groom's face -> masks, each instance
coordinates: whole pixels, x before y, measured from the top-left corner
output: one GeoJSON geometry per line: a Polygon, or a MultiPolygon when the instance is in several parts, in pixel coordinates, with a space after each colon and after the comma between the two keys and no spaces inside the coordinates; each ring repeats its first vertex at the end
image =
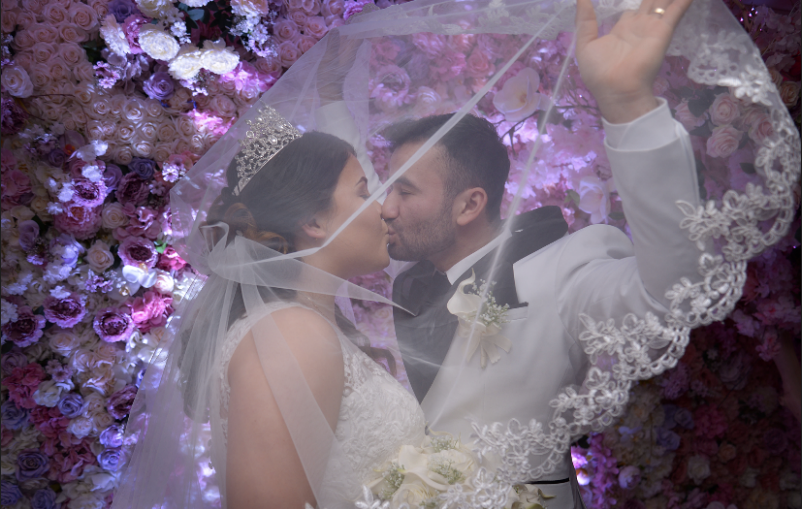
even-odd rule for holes
{"type": "MultiPolygon", "coordinates": [[[[382,215],[389,228],[389,236],[388,251],[393,259],[407,261],[418,261],[430,258],[449,249],[455,242],[455,228],[452,210],[453,198],[448,196],[445,180],[448,169],[443,147],[436,146],[425,154],[398,179],[390,189],[382,207],[382,215]]],[[[403,144],[395,150],[389,161],[390,172],[395,173],[415,152],[424,142],[403,144]]]]}

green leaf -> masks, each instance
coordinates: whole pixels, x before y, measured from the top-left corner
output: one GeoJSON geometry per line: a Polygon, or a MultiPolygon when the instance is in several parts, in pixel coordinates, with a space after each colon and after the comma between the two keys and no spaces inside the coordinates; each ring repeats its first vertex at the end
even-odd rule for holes
{"type": "Polygon", "coordinates": [[[575,191],[571,189],[568,189],[567,192],[566,202],[567,204],[570,200],[574,205],[578,207],[579,205],[580,198],[579,194],[575,191]]]}
{"type": "Polygon", "coordinates": [[[712,133],[709,123],[705,123],[705,124],[689,132],[689,134],[696,136],[709,137],[712,133]]]}
{"type": "Polygon", "coordinates": [[[177,4],[177,8],[180,10],[185,12],[189,10],[189,6],[188,6],[185,4],[180,2],[177,4]]]}
{"type": "Polygon", "coordinates": [[[756,173],[756,170],[754,164],[750,163],[740,163],[740,166],[742,170],[746,173],[751,175],[756,173]]]}
{"type": "Polygon", "coordinates": [[[188,20],[185,20],[186,25],[190,30],[199,28],[199,26],[195,21],[191,19],[186,19],[188,20]]]}
{"type": "Polygon", "coordinates": [[[704,94],[703,96],[696,99],[688,100],[688,109],[693,115],[698,117],[702,115],[712,104],[715,98],[708,95],[709,94],[704,94]]]}
{"type": "Polygon", "coordinates": [[[187,11],[189,18],[195,21],[199,21],[202,20],[205,14],[205,10],[203,9],[192,9],[188,11],[187,11]]]}
{"type": "Polygon", "coordinates": [[[614,211],[616,212],[612,212],[609,214],[609,218],[617,221],[620,220],[624,220],[625,218],[623,212],[622,212],[614,211]]]}

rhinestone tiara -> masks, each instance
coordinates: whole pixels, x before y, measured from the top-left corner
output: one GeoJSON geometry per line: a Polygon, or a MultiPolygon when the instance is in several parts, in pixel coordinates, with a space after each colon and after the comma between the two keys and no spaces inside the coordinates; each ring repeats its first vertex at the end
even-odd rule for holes
{"type": "Polygon", "coordinates": [[[302,134],[273,108],[266,105],[260,110],[256,119],[247,121],[250,128],[246,133],[246,138],[241,140],[242,148],[236,156],[238,182],[232,193],[234,196],[238,196],[248,182],[257,174],[259,170],[283,148],[302,134]]]}

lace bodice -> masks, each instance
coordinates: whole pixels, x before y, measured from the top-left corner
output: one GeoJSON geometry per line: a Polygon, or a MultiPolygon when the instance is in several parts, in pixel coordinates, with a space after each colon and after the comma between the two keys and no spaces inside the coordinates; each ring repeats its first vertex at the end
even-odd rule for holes
{"type": "MultiPolygon", "coordinates": [[[[418,445],[424,440],[425,421],[423,413],[416,399],[380,365],[371,359],[347,338],[337,327],[333,326],[340,341],[343,353],[344,385],[338,420],[334,434],[337,441],[329,458],[324,484],[324,497],[330,507],[329,501],[355,501],[361,494],[361,485],[375,474],[374,469],[378,468],[395,454],[400,446],[405,444],[418,445]]],[[[228,365],[238,345],[255,321],[243,318],[232,326],[222,347],[219,375],[221,424],[223,437],[227,440],[227,418],[230,389],[228,382],[228,365]]],[[[275,303],[268,306],[268,313],[297,304],[275,303]]]]}

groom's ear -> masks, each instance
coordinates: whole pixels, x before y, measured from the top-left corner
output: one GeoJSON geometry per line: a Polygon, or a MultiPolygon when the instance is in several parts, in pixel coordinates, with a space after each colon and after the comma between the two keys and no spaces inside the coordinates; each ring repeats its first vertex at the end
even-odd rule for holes
{"type": "Polygon", "coordinates": [[[467,189],[456,196],[452,209],[455,215],[456,225],[464,226],[469,224],[485,213],[488,199],[486,191],[481,186],[467,189]]]}

